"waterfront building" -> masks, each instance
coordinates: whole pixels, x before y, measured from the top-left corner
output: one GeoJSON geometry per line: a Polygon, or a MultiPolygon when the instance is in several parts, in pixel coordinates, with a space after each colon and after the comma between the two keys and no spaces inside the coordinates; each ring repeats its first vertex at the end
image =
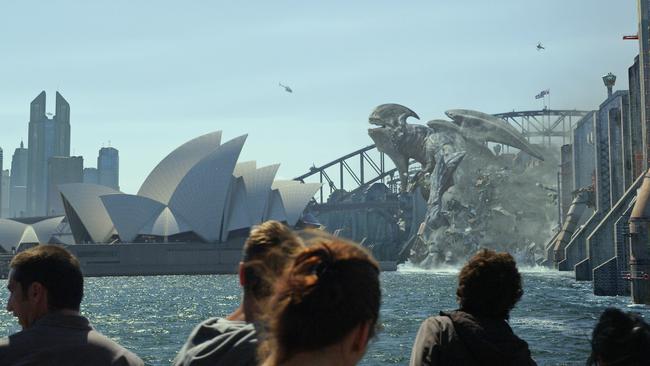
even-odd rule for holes
{"type": "Polygon", "coordinates": [[[16,148],[12,157],[11,169],[10,174],[12,178],[10,183],[10,212],[9,217],[22,217],[26,216],[27,195],[28,149],[25,148],[22,140],[19,148],[16,148]]]}
{"type": "Polygon", "coordinates": [[[41,243],[54,243],[61,244],[61,241],[57,240],[58,229],[65,217],[63,216],[40,218],[22,218],[0,219],[0,253],[13,253],[22,245],[29,247],[41,243]]]}
{"type": "Polygon", "coordinates": [[[115,190],[119,190],[119,151],[112,147],[104,147],[99,150],[99,154],[97,160],[98,184],[111,188],[115,190]]]}
{"type": "Polygon", "coordinates": [[[74,183],[83,183],[83,160],[82,156],[68,157],[53,156],[48,161],[48,173],[47,216],[63,215],[64,211],[59,192],[58,187],[63,184],[74,183]]]}
{"type": "Polygon", "coordinates": [[[320,187],[319,183],[304,184],[298,181],[274,181],[279,164],[260,167],[253,161],[237,163],[238,158],[247,136],[240,136],[222,144],[220,130],[194,139],[180,146],[161,161],[147,177],[136,195],[125,194],[106,186],[85,183],[65,184],[59,186],[67,221],[76,245],[70,245],[69,249],[78,256],[85,274],[89,276],[112,275],[126,275],[236,273],[242,247],[251,227],[269,219],[281,221],[292,227],[297,226],[308,203],[320,187]]]}
{"type": "Polygon", "coordinates": [[[143,183],[137,195],[129,195],[107,186],[88,184],[65,184],[59,186],[68,220],[77,243],[142,242],[171,242],[188,241],[209,243],[224,242],[237,235],[254,225],[269,219],[284,221],[292,226],[297,223],[306,205],[321,184],[305,184],[295,181],[273,181],[279,165],[257,168],[255,162],[236,163],[247,136],[242,136],[221,144],[221,131],[193,139],[172,152],[156,166],[143,183]]]}
{"type": "Polygon", "coordinates": [[[99,184],[98,168],[89,167],[83,169],[83,183],[95,184],[99,184]]]}
{"type": "Polygon", "coordinates": [[[70,108],[68,103],[59,92],[56,92],[56,100],[55,115],[50,119],[46,113],[46,94],[43,90],[31,103],[30,108],[29,134],[28,141],[28,164],[27,187],[27,212],[29,216],[43,216],[47,214],[48,192],[48,160],[54,156],[68,157],[70,153],[70,108]]]}
{"type": "Polygon", "coordinates": [[[2,171],[0,183],[0,217],[5,218],[10,217],[10,206],[9,208],[10,200],[9,198],[10,194],[10,170],[6,169],[2,171]]]}
{"type": "Polygon", "coordinates": [[[632,172],[632,180],[644,173],[644,143],[643,132],[641,121],[642,98],[641,96],[639,55],[636,55],[633,65],[629,67],[628,71],[629,89],[629,99],[630,121],[640,121],[637,123],[632,123],[629,130],[631,144],[630,149],[632,172]]]}
{"type": "Polygon", "coordinates": [[[650,3],[646,0],[638,0],[638,27],[639,49],[639,66],[638,71],[640,91],[640,112],[643,143],[643,170],[648,169],[648,165],[650,146],[650,99],[647,97],[650,92],[650,3]]]}
{"type": "MultiPolygon", "coordinates": [[[[641,107],[645,102],[640,87],[640,57],[628,70],[630,90],[612,91],[616,78],[612,73],[603,76],[603,81],[608,90],[607,99],[600,105],[598,110],[584,116],[577,124],[573,132],[572,151],[573,168],[570,173],[573,177],[573,188],[577,192],[573,203],[588,207],[567,212],[567,219],[576,222],[560,236],[570,238],[567,242],[558,240],[555,259],[558,270],[574,270],[576,280],[593,281],[595,295],[630,295],[630,282],[626,278],[626,273],[639,272],[630,270],[631,263],[629,241],[629,222],[642,178],[642,168],[645,163],[643,137],[644,126],[641,107]],[[583,212],[579,217],[570,217],[572,212],[583,212]]],[[[562,162],[569,161],[568,156],[564,156],[568,149],[562,148],[562,162]]]]}

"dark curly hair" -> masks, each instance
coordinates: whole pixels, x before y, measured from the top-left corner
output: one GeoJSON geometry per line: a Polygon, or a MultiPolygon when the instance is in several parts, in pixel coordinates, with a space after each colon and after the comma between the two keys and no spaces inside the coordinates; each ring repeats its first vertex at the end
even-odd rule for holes
{"type": "Polygon", "coordinates": [[[457,293],[458,300],[461,310],[476,316],[501,319],[508,319],[510,312],[523,295],[521,276],[517,268],[514,258],[509,253],[498,253],[491,250],[483,249],[473,256],[461,270],[459,275],[457,293]]]}
{"type": "Polygon", "coordinates": [[[641,365],[646,365],[648,361],[648,349],[650,349],[650,327],[639,314],[631,313],[627,313],[615,308],[608,308],[602,314],[598,322],[593,331],[591,343],[592,351],[586,365],[596,365],[600,362],[609,365],[628,365],[632,366],[641,365]]]}

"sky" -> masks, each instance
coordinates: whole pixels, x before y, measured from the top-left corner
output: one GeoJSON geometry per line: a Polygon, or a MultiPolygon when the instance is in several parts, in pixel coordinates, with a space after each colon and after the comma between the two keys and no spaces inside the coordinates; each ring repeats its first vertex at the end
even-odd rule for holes
{"type": "Polygon", "coordinates": [[[239,161],[257,160],[258,165],[281,164],[278,177],[290,179],[306,172],[312,164],[319,166],[374,142],[367,136],[368,116],[376,105],[396,102],[412,108],[424,121],[444,117],[445,109],[466,108],[492,113],[542,108],[534,96],[545,88],[551,90],[551,109],[595,109],[607,94],[600,78],[610,71],[618,76],[616,89],[627,89],[627,70],[638,53],[638,41],[623,41],[621,36],[637,34],[637,0],[530,0],[340,1],[175,1],[161,0],[63,1],[3,0],[0,4],[0,147],[5,151],[4,169],[9,167],[11,155],[22,139],[27,144],[29,104],[43,89],[47,92],[48,112],[54,112],[54,96],[57,89],[71,105],[71,154],[84,156],[85,167],[95,167],[99,148],[110,145],[120,150],[120,183],[122,192],[134,194],[155,165],[177,146],[202,134],[222,129],[225,141],[244,134],[249,134],[239,161]],[[277,83],[289,85],[295,92],[287,94],[277,83]],[[536,51],[538,41],[547,49],[536,51]]]}

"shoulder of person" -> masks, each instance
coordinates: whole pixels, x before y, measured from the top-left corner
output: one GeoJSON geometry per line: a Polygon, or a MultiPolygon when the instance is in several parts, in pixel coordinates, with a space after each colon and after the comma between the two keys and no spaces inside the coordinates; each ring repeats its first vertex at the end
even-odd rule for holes
{"type": "Polygon", "coordinates": [[[453,322],[451,318],[446,314],[441,312],[440,315],[430,317],[426,319],[423,323],[422,327],[426,327],[426,329],[430,329],[432,331],[442,332],[446,332],[453,329],[453,322]]]}
{"type": "Polygon", "coordinates": [[[10,344],[10,342],[9,337],[3,337],[1,338],[0,339],[0,357],[1,359],[1,355],[8,351],[10,344]]]}
{"type": "Polygon", "coordinates": [[[87,338],[89,343],[97,349],[102,349],[107,352],[110,353],[113,360],[113,365],[126,366],[143,366],[144,362],[135,354],[116,342],[99,332],[93,329],[88,334],[87,338]]]}
{"type": "Polygon", "coordinates": [[[222,318],[208,318],[196,326],[178,353],[172,365],[194,365],[198,360],[208,362],[209,360],[213,364],[230,364],[226,361],[231,357],[239,359],[236,361],[249,360],[245,363],[231,363],[236,365],[245,364],[255,364],[255,360],[257,341],[256,329],[254,325],[241,321],[233,321],[222,318]]]}
{"type": "Polygon", "coordinates": [[[254,326],[243,321],[233,321],[218,317],[213,317],[203,321],[194,328],[189,337],[196,344],[202,343],[206,341],[214,338],[223,334],[234,332],[247,329],[254,331],[254,326]]]}
{"type": "Polygon", "coordinates": [[[442,349],[447,347],[451,340],[454,336],[453,323],[449,317],[444,315],[430,317],[424,320],[421,324],[411,351],[410,366],[427,366],[438,365],[442,355],[442,349]]]}

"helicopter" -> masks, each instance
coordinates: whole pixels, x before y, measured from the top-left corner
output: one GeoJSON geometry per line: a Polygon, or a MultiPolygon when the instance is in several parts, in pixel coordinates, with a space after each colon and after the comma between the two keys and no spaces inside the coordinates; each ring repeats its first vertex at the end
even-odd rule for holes
{"type": "Polygon", "coordinates": [[[545,50],[545,47],[540,43],[542,42],[538,42],[537,46],[536,47],[537,51],[545,50]]]}
{"type": "Polygon", "coordinates": [[[289,93],[293,93],[293,90],[288,86],[284,85],[281,83],[279,83],[279,86],[283,88],[284,88],[285,91],[289,93]]]}

